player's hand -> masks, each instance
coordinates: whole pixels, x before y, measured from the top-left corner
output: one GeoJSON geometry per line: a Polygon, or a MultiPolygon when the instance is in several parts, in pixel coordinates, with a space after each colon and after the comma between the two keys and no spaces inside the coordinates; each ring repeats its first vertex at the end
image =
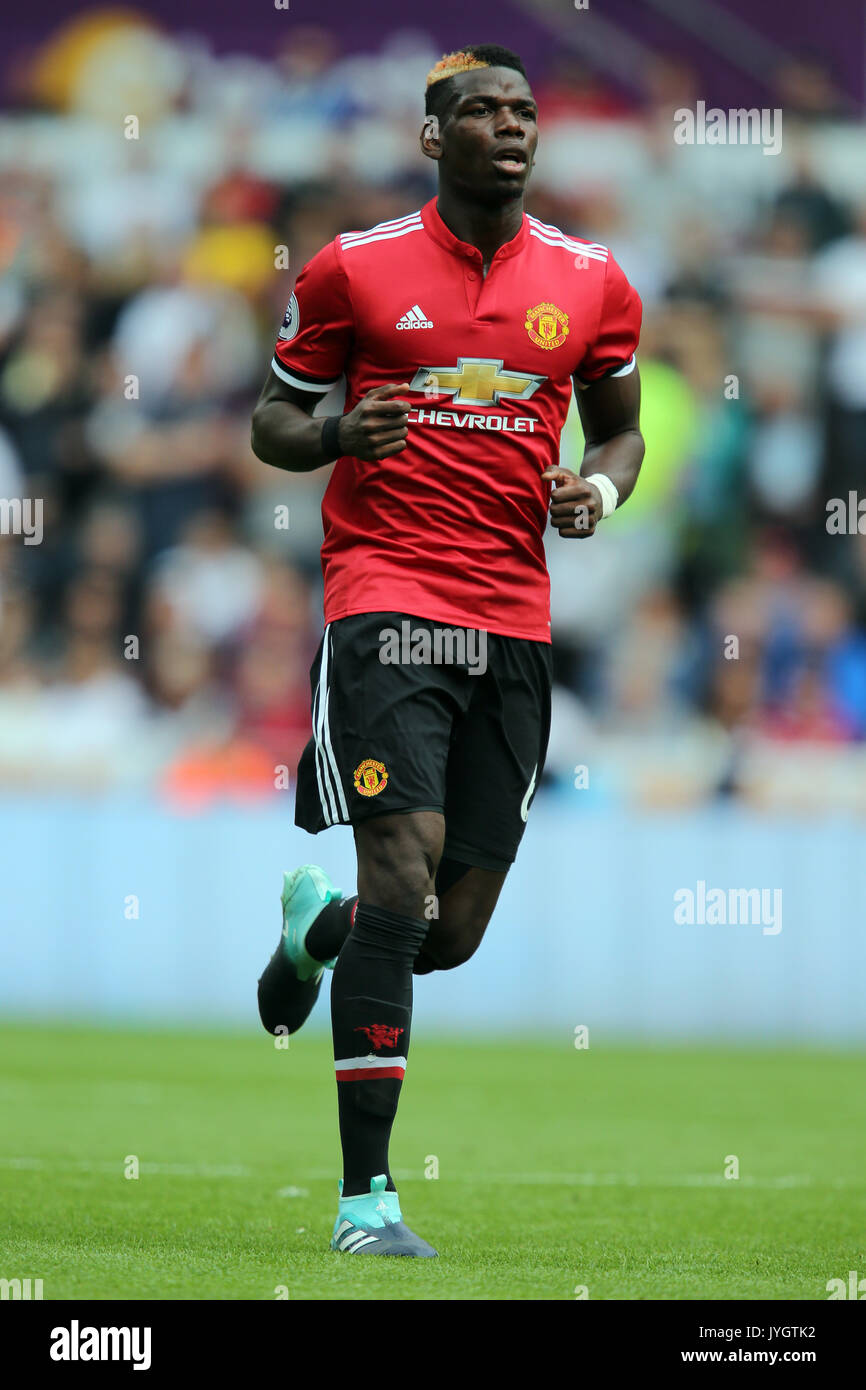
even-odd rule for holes
{"type": "Polygon", "coordinates": [[[603,514],[603,500],[600,492],[596,486],[568,469],[558,466],[549,467],[542,475],[542,479],[554,481],[555,485],[549,505],[551,523],[564,538],[585,538],[593,535],[597,524],[603,514]]]}
{"type": "Polygon", "coordinates": [[[411,407],[409,401],[393,399],[397,392],[410,390],[409,383],[390,383],[370,390],[352,410],[341,418],[338,431],[338,440],[342,454],[368,461],[382,460],[405,449],[408,432],[408,415],[411,407]]]}

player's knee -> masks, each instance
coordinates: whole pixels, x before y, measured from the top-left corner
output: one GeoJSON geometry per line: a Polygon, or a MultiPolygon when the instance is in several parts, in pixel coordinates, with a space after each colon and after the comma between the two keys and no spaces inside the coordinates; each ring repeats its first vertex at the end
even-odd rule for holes
{"type": "Polygon", "coordinates": [[[410,917],[422,917],[425,898],[428,894],[430,880],[422,859],[416,858],[408,861],[390,861],[385,858],[370,868],[369,875],[362,880],[367,886],[361,894],[364,901],[410,917]]]}
{"type": "Polygon", "coordinates": [[[461,923],[449,930],[448,925],[444,924],[441,930],[431,931],[424,945],[425,955],[434,962],[436,970],[448,970],[453,969],[467,962],[476,952],[481,942],[488,922],[487,918],[478,917],[461,923]]]}
{"type": "Polygon", "coordinates": [[[441,853],[440,837],[436,828],[416,823],[413,817],[384,817],[368,823],[356,835],[359,864],[359,893],[363,901],[411,916],[423,917],[426,901],[434,891],[434,877],[441,853]]]}
{"type": "Polygon", "coordinates": [[[430,956],[435,962],[435,968],[440,971],[445,971],[454,969],[467,962],[475,952],[479,943],[478,941],[471,943],[450,943],[446,945],[438,945],[430,956]]]}

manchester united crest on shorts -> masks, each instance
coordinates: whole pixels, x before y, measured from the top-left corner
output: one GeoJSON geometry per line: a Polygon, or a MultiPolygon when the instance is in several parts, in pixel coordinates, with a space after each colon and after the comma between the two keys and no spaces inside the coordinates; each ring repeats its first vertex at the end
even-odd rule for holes
{"type": "Polygon", "coordinates": [[[388,773],[383,763],[373,759],[366,759],[354,770],[354,785],[359,794],[366,797],[371,797],[379,794],[386,787],[388,780],[388,773]]]}
{"type": "Polygon", "coordinates": [[[525,327],[533,343],[545,349],[552,349],[563,345],[569,332],[568,315],[552,303],[543,302],[528,310],[526,314],[525,327]]]}

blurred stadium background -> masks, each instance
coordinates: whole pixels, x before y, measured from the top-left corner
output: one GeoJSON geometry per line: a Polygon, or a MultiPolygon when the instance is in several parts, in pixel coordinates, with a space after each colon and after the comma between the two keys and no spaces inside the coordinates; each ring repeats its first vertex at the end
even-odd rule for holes
{"type": "MultiPolygon", "coordinates": [[[[648,456],[635,498],[589,545],[550,544],[557,688],[550,761],[517,865],[480,956],[459,972],[418,982],[421,1028],[572,1031],[580,1023],[625,1034],[863,1043],[866,898],[866,534],[830,534],[826,504],[861,489],[866,452],[866,37],[861,7],[777,6],[770,0],[609,0],[605,5],[476,2],[469,22],[392,3],[222,7],[195,0],[114,10],[49,2],[6,22],[0,156],[0,497],[44,499],[42,544],[0,535],[0,1007],[7,1016],[257,1025],[253,984],[276,940],[281,869],[317,859],[351,892],[354,856],[347,831],[313,840],[293,827],[293,790],[282,785],[308,735],[308,668],[320,635],[319,504],[326,473],[292,476],[261,465],[249,451],[249,418],[296,273],[330,237],[417,208],[435,189],[417,147],[425,73],[441,53],[468,41],[501,41],[523,55],[541,110],[541,145],[529,210],[572,233],[610,244],[645,303],[641,367],[648,456]],[[706,106],[783,108],[782,150],[674,144],[673,110],[706,106]],[[783,926],[676,924],[673,894],[703,881],[711,887],[782,890],[783,926]],[[274,526],[278,506],[289,506],[289,530],[274,526]]],[[[576,416],[563,437],[563,462],[577,468],[582,444],[576,416]]]]}

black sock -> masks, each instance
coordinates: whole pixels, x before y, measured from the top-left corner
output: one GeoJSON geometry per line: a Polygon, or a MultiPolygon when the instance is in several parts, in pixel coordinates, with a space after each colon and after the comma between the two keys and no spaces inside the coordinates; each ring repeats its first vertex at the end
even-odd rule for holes
{"type": "Polygon", "coordinates": [[[388,1148],[408,1053],[412,1008],[412,965],[429,927],[425,921],[359,903],[353,927],[335,965],[331,994],[332,1024],[343,1162],[344,1197],[369,1192],[371,1177],[385,1173],[390,1191],[394,1188],[388,1165],[388,1148]]]}
{"type": "Polygon", "coordinates": [[[327,904],[308,931],[305,944],[309,955],[315,960],[322,962],[329,961],[338,955],[351,929],[358,900],[357,896],[333,901],[327,904]]]}

